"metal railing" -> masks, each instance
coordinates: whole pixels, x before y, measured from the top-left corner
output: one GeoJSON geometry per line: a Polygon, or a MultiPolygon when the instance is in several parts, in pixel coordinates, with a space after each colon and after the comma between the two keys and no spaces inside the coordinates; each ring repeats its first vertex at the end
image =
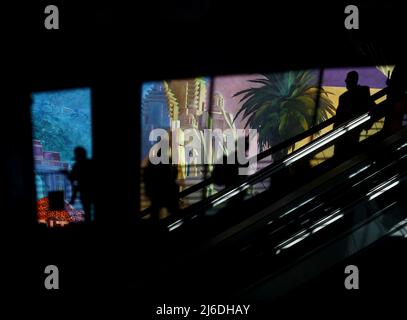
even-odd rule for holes
{"type": "MultiPolygon", "coordinates": [[[[317,133],[335,123],[338,117],[334,116],[329,119],[316,125],[309,129],[261,152],[253,157],[257,161],[263,160],[275,153],[288,148],[298,142],[317,133]]],[[[342,126],[331,130],[300,148],[281,160],[277,161],[252,175],[247,177],[247,183],[250,183],[258,177],[263,175],[265,169],[271,169],[267,167],[276,167],[289,158],[290,164],[297,159],[299,159],[298,156],[293,158],[292,155],[301,152],[303,153],[307,146],[318,143],[324,139],[331,139],[327,142],[332,142],[332,140],[336,139],[335,132],[337,133],[341,131],[342,126]]],[[[356,117],[352,120],[348,121],[349,126],[346,130],[351,130],[360,125],[366,121],[378,120],[383,117],[386,106],[386,100],[376,105],[367,113],[365,115],[369,114],[369,119],[365,118],[362,123],[357,123],[359,117],[356,117]]],[[[179,200],[192,194],[205,188],[214,183],[213,176],[206,179],[184,190],[179,193],[179,200]]],[[[371,96],[371,101],[374,102],[386,95],[388,91],[388,88],[384,88],[371,96]]],[[[203,200],[203,201],[211,199],[215,196],[221,197],[226,193],[233,189],[233,187],[228,187],[220,192],[203,200]]],[[[148,214],[150,208],[147,208],[142,211],[142,215],[148,214]]],[[[316,147],[319,149],[326,143],[316,147]]],[[[313,151],[318,150],[313,147],[313,151]]]]}

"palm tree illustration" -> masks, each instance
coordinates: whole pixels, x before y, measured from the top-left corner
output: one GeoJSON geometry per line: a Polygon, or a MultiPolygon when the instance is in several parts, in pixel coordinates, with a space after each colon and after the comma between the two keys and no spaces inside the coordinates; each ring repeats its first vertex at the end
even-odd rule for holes
{"type": "MultiPolygon", "coordinates": [[[[238,92],[233,96],[243,96],[240,100],[241,106],[234,119],[234,122],[240,114],[243,120],[247,120],[244,128],[258,129],[258,142],[260,150],[264,150],[300,133],[310,128],[314,125],[326,120],[335,114],[335,108],[329,98],[330,93],[318,87],[316,73],[311,71],[305,71],[292,71],[280,73],[267,74],[263,74],[257,79],[248,81],[254,83],[259,84],[262,86],[252,87],[238,92]],[[320,105],[316,108],[316,101],[320,105]]],[[[289,150],[288,148],[274,155],[274,159],[282,157],[288,154],[289,150]]],[[[290,148],[293,150],[294,146],[290,148]]]]}

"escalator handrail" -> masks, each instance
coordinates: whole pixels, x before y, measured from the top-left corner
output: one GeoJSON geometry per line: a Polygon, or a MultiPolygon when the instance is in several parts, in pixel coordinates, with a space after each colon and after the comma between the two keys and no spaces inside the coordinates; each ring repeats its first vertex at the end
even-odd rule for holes
{"type": "MultiPolygon", "coordinates": [[[[329,119],[316,125],[309,129],[276,145],[271,147],[266,150],[261,152],[255,156],[254,156],[258,161],[263,159],[298,142],[311,135],[316,133],[334,123],[336,119],[336,115],[329,119]]],[[[199,190],[205,187],[213,182],[212,176],[209,178],[184,190],[179,193],[179,198],[182,198],[199,190]]],[[[370,96],[373,102],[374,102],[382,97],[387,94],[387,87],[370,96]]]]}
{"type": "MultiPolygon", "coordinates": [[[[264,151],[263,151],[253,157],[258,161],[264,159],[269,156],[292,145],[297,142],[298,142],[311,135],[316,133],[325,128],[335,123],[336,115],[329,119],[316,125],[309,129],[276,145],[271,147],[264,151]]],[[[179,199],[183,198],[191,194],[200,190],[213,183],[213,176],[206,179],[182,191],[178,195],[179,199]]],[[[370,96],[373,103],[388,93],[388,89],[387,87],[370,96]]],[[[372,108],[367,114],[380,106],[382,109],[384,100],[372,108]]],[[[143,214],[147,214],[149,212],[150,206],[142,211],[143,214]]],[[[361,116],[358,114],[354,119],[348,120],[351,121],[361,116]]],[[[253,174],[257,175],[259,172],[253,174]]],[[[270,164],[272,165],[276,163],[270,164]]],[[[251,176],[253,179],[253,175],[251,176]]]]}
{"type": "MultiPolygon", "coordinates": [[[[337,235],[332,239],[328,241],[324,241],[319,245],[316,248],[308,250],[306,253],[300,256],[294,261],[291,262],[287,265],[282,267],[277,270],[273,271],[273,273],[263,277],[245,289],[243,290],[246,291],[263,284],[267,281],[295,265],[306,259],[317,252],[330,245],[336,241],[343,238],[358,229],[362,228],[373,220],[386,214],[382,211],[388,208],[387,205],[385,208],[378,211],[378,213],[373,214],[367,218],[364,221],[353,226],[348,230],[341,233],[337,235]]],[[[364,250],[372,246],[382,239],[388,236],[393,234],[407,226],[407,222],[403,224],[384,232],[380,238],[371,243],[367,246],[359,250],[357,254],[359,254],[360,250],[364,250]]],[[[363,202],[367,197],[362,197],[353,203],[347,206],[346,210],[350,211],[350,208],[355,206],[363,202]]]]}
{"type": "MultiPolygon", "coordinates": [[[[343,125],[319,137],[311,143],[313,146],[306,145],[297,150],[285,158],[271,165],[264,168],[252,175],[234,185],[230,186],[207,198],[184,209],[185,213],[182,217],[178,215],[177,217],[169,216],[169,220],[186,218],[189,211],[193,210],[194,212],[199,211],[203,208],[208,207],[208,205],[212,205],[216,202],[223,202],[221,198],[225,198],[239,190],[263,180],[268,177],[274,172],[278,171],[282,166],[286,166],[286,161],[297,154],[308,148],[312,148],[322,140],[325,139],[329,135],[335,135],[337,131],[343,130],[343,127],[347,127],[354,123],[358,118],[363,117],[370,116],[370,121],[376,121],[382,117],[387,109],[386,100],[376,105],[376,108],[352,120],[350,120],[343,125]]],[[[313,149],[312,153],[318,152],[319,148],[325,147],[329,144],[334,144],[336,139],[331,139],[327,144],[322,144],[318,147],[313,149]]],[[[352,130],[356,128],[358,126],[353,126],[352,130]]]]}
{"type": "MultiPolygon", "coordinates": [[[[292,198],[290,201],[284,200],[275,206],[275,203],[271,204],[268,208],[263,210],[256,215],[252,215],[249,219],[241,222],[230,229],[222,232],[215,237],[210,239],[202,248],[208,248],[223,241],[223,240],[231,237],[235,237],[236,234],[243,232],[247,233],[250,228],[258,236],[260,232],[258,227],[257,229],[253,229],[253,225],[254,226],[265,219],[269,220],[275,220],[275,217],[279,217],[278,219],[283,216],[274,215],[272,219],[269,219],[273,212],[287,212],[286,208],[288,203],[293,202],[292,198]]],[[[289,221],[294,221],[300,219],[308,220],[309,217],[304,214],[304,211],[299,211],[298,214],[287,216],[289,220],[284,220],[286,221],[279,224],[285,226],[289,224],[289,221]]],[[[384,165],[380,171],[383,171],[383,169],[388,170],[388,167],[395,167],[404,156],[399,155],[400,158],[392,159],[390,163],[384,165]]],[[[374,174],[368,174],[366,178],[360,179],[360,177],[357,179],[361,182],[366,183],[366,180],[370,180],[372,181],[377,180],[377,169],[374,169],[374,174]]],[[[380,145],[380,148],[386,147],[386,151],[389,146],[389,143],[394,143],[394,138],[397,136],[392,136],[391,138],[387,138],[384,142],[385,143],[380,145]]],[[[407,127],[400,132],[402,135],[398,134],[396,139],[400,139],[402,137],[407,138],[407,127]]],[[[316,192],[321,193],[321,190],[313,189],[312,188],[314,195],[316,192]]],[[[365,192],[361,199],[365,199],[369,196],[365,192]]],[[[324,200],[316,200],[320,203],[328,203],[324,200]]],[[[352,158],[350,161],[354,162],[356,158],[352,158]]],[[[299,195],[299,197],[303,197],[305,193],[299,195]]],[[[303,198],[298,202],[304,202],[304,198],[303,198]]],[[[312,195],[307,197],[315,199],[312,195]]],[[[332,175],[329,179],[332,181],[332,175]]],[[[342,195],[341,191],[339,196],[343,196],[342,195]]],[[[351,181],[351,185],[355,184],[351,181]]],[[[280,225],[277,225],[278,230],[280,225]]],[[[401,149],[402,148],[398,148],[397,151],[401,149]]],[[[407,170],[406,172],[406,178],[407,176],[407,170]]],[[[295,192],[298,193],[297,189],[295,192]]],[[[300,222],[301,225],[305,225],[303,224],[300,222]]],[[[366,140],[362,142],[363,144],[366,140]]],[[[325,180],[324,184],[325,182],[329,180],[325,180]]],[[[338,186],[333,186],[336,188],[338,186]]],[[[310,192],[308,190],[306,193],[310,192]]],[[[337,175],[334,179],[336,179],[337,175]]],[[[333,198],[329,198],[330,200],[333,198]]],[[[386,161],[387,163],[387,156],[386,161]]]]}

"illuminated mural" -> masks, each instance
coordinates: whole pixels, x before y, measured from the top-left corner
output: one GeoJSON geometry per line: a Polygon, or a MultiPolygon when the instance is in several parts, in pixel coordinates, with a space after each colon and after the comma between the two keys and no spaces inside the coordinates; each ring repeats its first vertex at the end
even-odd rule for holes
{"type": "Polygon", "coordinates": [[[34,167],[37,198],[38,221],[53,226],[62,226],[72,222],[83,221],[83,211],[79,200],[69,205],[72,193],[71,183],[63,172],[71,170],[73,163],[73,149],[79,145],[85,148],[89,156],[91,156],[91,110],[90,89],[78,89],[49,92],[34,93],[32,96],[33,100],[32,110],[34,167]],[[65,209],[58,211],[48,209],[48,195],[49,191],[61,191],[64,195],[65,209]]]}
{"type": "MultiPolygon", "coordinates": [[[[370,87],[371,95],[386,86],[387,73],[392,67],[382,66],[380,67],[346,68],[338,68],[291,71],[268,74],[260,74],[219,76],[211,78],[200,78],[160,81],[144,84],[142,98],[142,168],[147,164],[149,151],[154,143],[148,140],[152,130],[158,128],[176,130],[178,135],[182,135],[185,129],[194,129],[200,138],[204,129],[256,129],[258,133],[258,151],[264,150],[285,140],[335,115],[339,96],[346,91],[345,82],[346,74],[355,69],[359,74],[359,83],[370,87]]],[[[202,168],[181,162],[179,166],[178,182],[182,190],[202,180],[205,174],[202,168]]],[[[310,162],[314,165],[332,156],[332,150],[324,150],[310,162]]],[[[275,154],[274,158],[283,156],[309,142],[311,137],[299,142],[289,150],[282,150],[280,154],[275,154]]],[[[371,130],[376,131],[381,129],[382,121],[375,123],[371,130]]],[[[148,207],[149,203],[142,193],[142,208],[148,207]]],[[[180,146],[180,158],[185,157],[180,146]]],[[[265,165],[274,161],[271,156],[265,165]]],[[[333,128],[328,126],[320,134],[333,128]]]]}

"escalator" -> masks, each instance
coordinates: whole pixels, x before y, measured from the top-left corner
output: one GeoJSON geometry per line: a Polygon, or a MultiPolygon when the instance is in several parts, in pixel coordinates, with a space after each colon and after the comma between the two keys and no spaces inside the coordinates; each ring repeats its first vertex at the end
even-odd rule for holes
{"type": "MultiPolygon", "coordinates": [[[[184,208],[179,215],[169,216],[161,222],[173,233],[187,232],[194,236],[212,237],[233,225],[240,222],[270,203],[278,203],[290,193],[298,191],[294,196],[298,197],[303,192],[307,192],[307,188],[303,190],[305,185],[310,185],[309,181],[315,181],[308,189],[321,183],[325,179],[331,179],[339,170],[344,170],[348,167],[356,164],[352,162],[344,165],[346,159],[339,159],[333,157],[313,167],[309,166],[309,162],[319,153],[332,147],[336,143],[345,137],[349,131],[357,130],[368,122],[373,122],[382,118],[386,110],[386,103],[382,102],[367,114],[360,115],[337,128],[327,132],[301,148],[265,167],[250,176],[242,176],[239,182],[206,197],[201,201],[184,208]],[[321,178],[329,172],[328,176],[321,178]]],[[[315,135],[328,128],[335,122],[334,117],[282,143],[263,152],[256,156],[258,162],[275,155],[284,149],[291,148],[297,143],[315,135]]],[[[181,192],[180,199],[184,199],[195,193],[205,195],[214,185],[212,177],[181,192]]],[[[376,142],[378,133],[361,142],[359,151],[370,150],[376,142]]],[[[373,101],[387,94],[385,89],[372,96],[373,101]]]]}
{"type": "MultiPolygon", "coordinates": [[[[192,288],[201,288],[201,292],[212,292],[214,297],[229,297],[246,301],[276,300],[305,284],[361,251],[373,246],[384,238],[397,237],[404,239],[407,234],[407,199],[403,196],[407,186],[407,128],[398,134],[383,141],[382,145],[377,144],[379,156],[375,158],[358,155],[342,164],[346,169],[338,168],[339,173],[332,177],[332,172],[328,173],[325,181],[310,191],[308,186],[303,187],[308,191],[293,201],[282,200],[282,204],[278,206],[274,203],[206,242],[191,260],[195,261],[190,270],[202,276],[188,282],[184,291],[193,292],[192,288]],[[380,157],[385,153],[387,157],[380,157]]],[[[192,280],[192,276],[184,272],[182,276],[192,280]]]]}
{"type": "MultiPolygon", "coordinates": [[[[383,238],[395,234],[407,235],[406,214],[407,204],[402,195],[407,184],[407,128],[386,139],[378,134],[361,142],[359,150],[345,159],[332,158],[307,171],[306,175],[290,174],[286,169],[305,161],[309,161],[317,153],[335,143],[350,131],[363,125],[368,121],[376,121],[384,116],[388,105],[381,103],[368,113],[360,116],[327,133],[284,158],[218,193],[186,209],[181,217],[170,217],[167,226],[172,237],[178,240],[178,251],[183,246],[188,249],[195,248],[190,256],[191,270],[202,275],[199,279],[185,284],[187,290],[191,286],[209,289],[221,297],[226,296],[257,300],[277,299],[367,247],[372,246],[383,238]],[[269,187],[259,194],[251,194],[246,190],[270,180],[269,187]],[[275,181],[287,182],[282,189],[275,181]]],[[[309,134],[313,134],[324,126],[320,126],[278,147],[285,147],[309,134]]],[[[200,190],[211,183],[204,181],[204,185],[195,189],[200,190]]]]}
{"type": "Polygon", "coordinates": [[[249,260],[256,270],[247,268],[241,279],[246,284],[241,284],[242,291],[235,287],[243,298],[258,300],[264,299],[271,300],[288,293],[297,286],[306,282],[351,256],[390,235],[396,235],[403,238],[407,235],[407,203],[403,195],[407,186],[407,148],[407,132],[404,132],[397,142],[388,147],[388,161],[369,160],[361,166],[345,173],[348,177],[346,182],[325,193],[317,192],[307,196],[308,202],[302,201],[302,206],[295,203],[279,212],[261,220],[225,241],[220,251],[232,265],[240,265],[249,260]]]}

